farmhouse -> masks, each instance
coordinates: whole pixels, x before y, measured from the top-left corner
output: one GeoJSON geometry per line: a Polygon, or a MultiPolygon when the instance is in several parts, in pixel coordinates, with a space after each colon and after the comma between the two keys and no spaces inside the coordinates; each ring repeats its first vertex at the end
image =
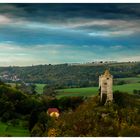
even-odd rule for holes
{"type": "Polygon", "coordinates": [[[111,102],[112,102],[113,98],[112,88],[113,82],[113,77],[107,69],[104,74],[100,76],[99,77],[99,89],[100,101],[106,104],[106,103],[111,102]]]}
{"type": "Polygon", "coordinates": [[[58,118],[60,114],[59,115],[59,110],[56,108],[49,108],[47,111],[47,112],[49,116],[58,118]]]}

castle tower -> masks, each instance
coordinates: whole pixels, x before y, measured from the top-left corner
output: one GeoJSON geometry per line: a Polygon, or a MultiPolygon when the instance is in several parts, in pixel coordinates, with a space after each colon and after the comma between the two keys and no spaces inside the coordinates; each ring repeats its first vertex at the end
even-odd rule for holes
{"type": "Polygon", "coordinates": [[[107,69],[104,74],[100,76],[99,77],[99,86],[100,92],[99,90],[100,97],[100,101],[105,103],[105,104],[109,102],[112,102],[113,98],[112,86],[113,84],[113,77],[107,69]]]}

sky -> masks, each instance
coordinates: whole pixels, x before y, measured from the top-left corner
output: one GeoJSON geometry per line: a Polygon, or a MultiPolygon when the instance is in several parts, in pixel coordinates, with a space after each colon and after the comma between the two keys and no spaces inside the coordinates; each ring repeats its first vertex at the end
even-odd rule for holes
{"type": "Polygon", "coordinates": [[[102,4],[93,3],[91,4],[61,4],[63,3],[55,4],[40,4],[30,3],[26,4],[22,3],[18,4],[10,4],[6,3],[4,4],[0,3],[0,66],[23,66],[43,64],[50,64],[73,63],[81,63],[97,61],[140,61],[140,4],[102,4]]]}

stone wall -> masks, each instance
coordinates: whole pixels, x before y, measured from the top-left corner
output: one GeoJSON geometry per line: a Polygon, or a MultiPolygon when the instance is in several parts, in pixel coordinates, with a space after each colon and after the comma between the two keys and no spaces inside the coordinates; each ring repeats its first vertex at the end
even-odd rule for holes
{"type": "Polygon", "coordinates": [[[113,98],[112,85],[113,87],[113,76],[109,73],[110,72],[106,70],[104,74],[100,76],[99,77],[99,81],[100,95],[100,101],[102,101],[103,94],[106,95],[106,104],[108,102],[112,102],[113,98]]]}

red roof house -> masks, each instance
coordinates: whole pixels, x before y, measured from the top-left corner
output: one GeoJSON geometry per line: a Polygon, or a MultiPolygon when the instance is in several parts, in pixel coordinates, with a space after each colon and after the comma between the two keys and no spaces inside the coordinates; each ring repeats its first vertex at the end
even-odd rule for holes
{"type": "Polygon", "coordinates": [[[54,117],[59,117],[60,113],[59,115],[59,110],[56,108],[48,108],[47,112],[51,117],[56,116],[54,117]]]}

